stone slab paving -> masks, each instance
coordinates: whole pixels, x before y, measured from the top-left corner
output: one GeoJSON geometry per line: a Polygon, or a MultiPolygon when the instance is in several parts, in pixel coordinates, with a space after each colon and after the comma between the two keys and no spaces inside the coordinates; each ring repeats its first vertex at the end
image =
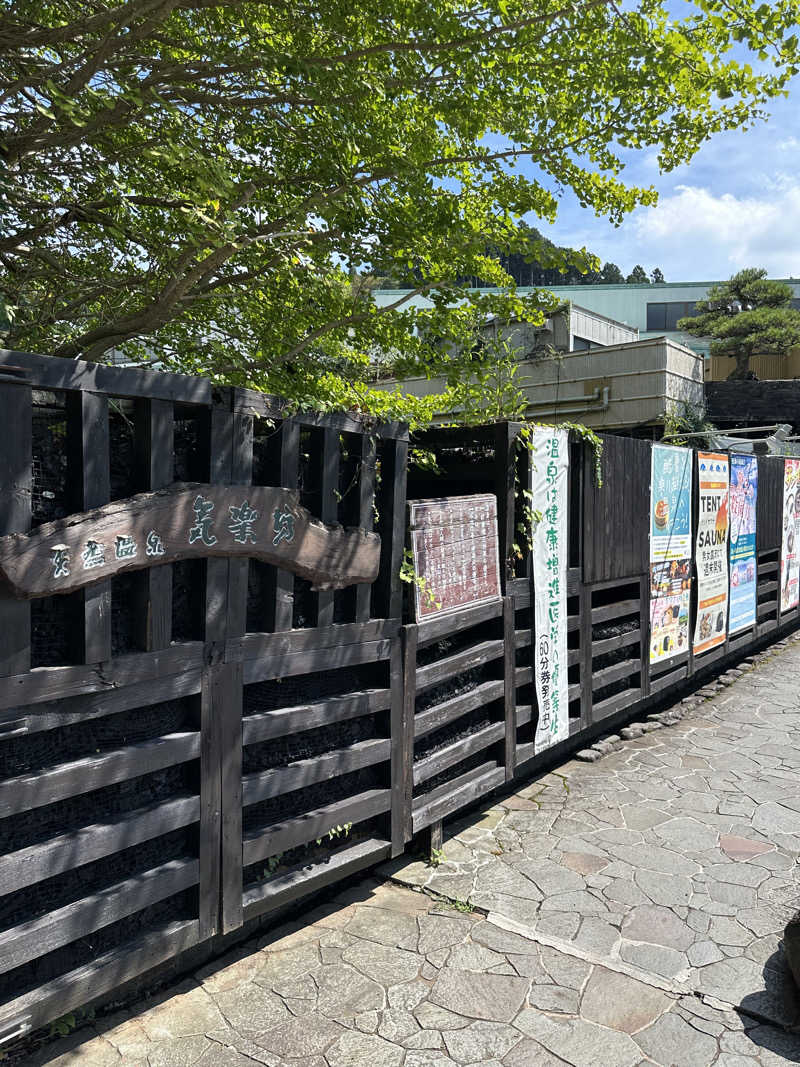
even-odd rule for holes
{"type": "Polygon", "coordinates": [[[647,973],[626,965],[605,965],[572,946],[566,952],[517,932],[513,924],[431,901],[428,896],[394,885],[369,881],[340,898],[330,908],[308,915],[308,923],[258,945],[246,945],[165,993],[42,1050],[30,1063],[55,1067],[248,1067],[473,1067],[635,1067],[646,1064],[676,1067],[770,1065],[800,1062],[800,1048],[795,1038],[772,1026],[651,981],[647,973]]]}
{"type": "Polygon", "coordinates": [[[531,1067],[568,1064],[574,1067],[738,1067],[800,1063],[800,1008],[779,948],[782,927],[800,896],[797,874],[800,826],[800,647],[796,644],[716,694],[675,727],[652,731],[591,765],[572,761],[493,806],[450,827],[439,868],[405,860],[384,868],[395,883],[366,880],[295,925],[244,946],[165,993],[41,1050],[26,1062],[55,1067],[247,1067],[531,1067]]]}

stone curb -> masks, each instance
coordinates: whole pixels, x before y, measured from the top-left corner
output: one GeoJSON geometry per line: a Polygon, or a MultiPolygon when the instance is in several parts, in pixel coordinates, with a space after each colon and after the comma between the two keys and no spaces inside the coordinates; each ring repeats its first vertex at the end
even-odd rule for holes
{"type": "Polygon", "coordinates": [[[792,643],[800,642],[800,631],[797,631],[756,654],[746,657],[737,665],[730,668],[717,678],[706,684],[674,705],[662,711],[648,715],[645,721],[632,723],[622,728],[618,734],[610,734],[599,739],[590,746],[575,753],[575,758],[584,762],[592,763],[624,747],[625,742],[633,740],[653,731],[677,724],[699,706],[715,697],[718,693],[761,664],[786,648],[792,643]]]}

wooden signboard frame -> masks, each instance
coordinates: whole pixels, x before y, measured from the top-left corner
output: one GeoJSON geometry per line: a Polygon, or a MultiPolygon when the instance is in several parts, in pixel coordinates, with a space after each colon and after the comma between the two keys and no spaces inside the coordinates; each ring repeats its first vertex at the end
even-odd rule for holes
{"type": "Polygon", "coordinates": [[[119,574],[197,557],[251,557],[295,573],[311,582],[315,590],[333,590],[356,584],[375,582],[380,568],[380,535],[319,521],[300,505],[297,490],[259,486],[227,486],[193,483],[177,483],[155,492],[144,493],[38,527],[31,534],[15,534],[0,538],[0,575],[15,598],[26,599],[71,592],[119,574]]]}
{"type": "Polygon", "coordinates": [[[414,592],[415,619],[420,622],[455,614],[467,608],[500,600],[502,595],[499,561],[499,545],[497,519],[497,497],[493,494],[476,494],[467,496],[446,497],[412,501],[408,503],[410,537],[415,573],[423,581],[415,583],[414,592]]]}

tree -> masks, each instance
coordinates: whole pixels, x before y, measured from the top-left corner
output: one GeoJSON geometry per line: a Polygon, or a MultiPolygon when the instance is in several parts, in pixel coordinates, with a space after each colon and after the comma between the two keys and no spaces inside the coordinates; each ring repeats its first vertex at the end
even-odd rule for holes
{"type": "MultiPolygon", "coordinates": [[[[170,366],[336,403],[373,403],[361,384],[373,350],[398,351],[405,367],[432,374],[464,347],[476,324],[491,313],[541,322],[550,304],[540,292],[521,299],[498,259],[486,254],[486,244],[537,259],[545,245],[519,225],[523,217],[554,221],[561,190],[572,190],[580,203],[616,223],[635,206],[655,202],[655,190],[625,185],[620,175],[624,151],[655,146],[662,170],[685,163],[712,134],[752,123],[764,101],[781,92],[797,68],[800,0],[779,0],[764,18],[755,0],[740,0],[720,15],[717,0],[694,0],[681,20],[664,0],[638,0],[622,9],[607,0],[492,0],[477,6],[446,0],[392,4],[384,0],[315,3],[187,0],[17,0],[0,14],[0,128],[2,132],[0,290],[14,313],[8,345],[98,361],[120,348],[130,359],[153,353],[170,366]],[[432,307],[415,309],[409,295],[384,310],[376,308],[363,276],[388,277],[431,299],[432,307]],[[465,278],[483,278],[499,288],[498,293],[465,296],[465,278]],[[761,56],[754,68],[728,50],[761,56]]],[[[599,266],[586,252],[582,269],[599,266]]]]}
{"type": "Polygon", "coordinates": [[[637,264],[625,280],[627,284],[650,284],[650,279],[642,266],[637,264]]]}
{"type": "Polygon", "coordinates": [[[615,263],[607,262],[604,265],[600,273],[600,279],[603,284],[624,284],[625,279],[619,267],[615,263]]]}
{"type": "Polygon", "coordinates": [[[738,379],[751,377],[750,360],[754,354],[783,355],[791,347],[800,343],[800,312],[789,306],[794,294],[790,286],[780,282],[767,280],[765,269],[749,268],[736,273],[729,281],[710,287],[706,299],[696,303],[696,316],[678,320],[677,327],[696,337],[711,337],[710,354],[736,358],[736,366],[728,378],[738,379]]]}
{"type": "Polygon", "coordinates": [[[652,284],[665,284],[665,278],[660,268],[657,267],[652,270],[650,277],[652,284]]]}

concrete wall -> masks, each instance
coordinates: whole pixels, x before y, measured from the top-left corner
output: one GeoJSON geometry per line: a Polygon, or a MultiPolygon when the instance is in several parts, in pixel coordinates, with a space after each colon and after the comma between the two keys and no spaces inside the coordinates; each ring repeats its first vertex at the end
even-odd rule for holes
{"type": "MultiPolygon", "coordinates": [[[[672,405],[686,403],[699,406],[703,401],[702,359],[695,353],[665,338],[657,338],[567,355],[558,359],[521,363],[522,385],[528,400],[527,417],[544,421],[580,421],[598,430],[615,430],[659,423],[672,405]]],[[[413,395],[425,396],[442,392],[446,386],[442,379],[411,379],[401,384],[403,390],[413,395]]],[[[382,388],[394,388],[397,383],[382,383],[382,388]]]]}
{"type": "Polygon", "coordinates": [[[569,353],[576,347],[576,338],[589,343],[592,347],[614,345],[638,340],[638,331],[579,306],[571,305],[568,314],[552,315],[541,328],[525,322],[502,324],[494,320],[487,323],[483,330],[486,335],[502,338],[518,349],[522,358],[529,356],[544,344],[569,353]]]}

